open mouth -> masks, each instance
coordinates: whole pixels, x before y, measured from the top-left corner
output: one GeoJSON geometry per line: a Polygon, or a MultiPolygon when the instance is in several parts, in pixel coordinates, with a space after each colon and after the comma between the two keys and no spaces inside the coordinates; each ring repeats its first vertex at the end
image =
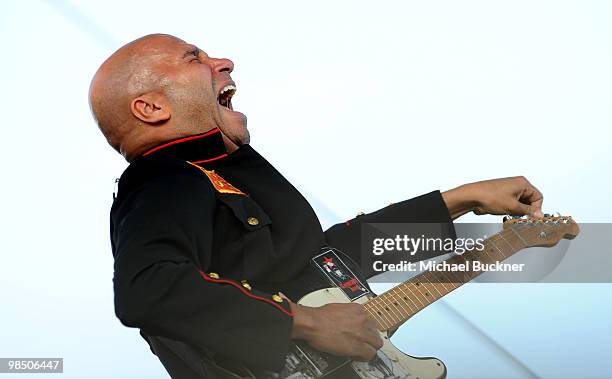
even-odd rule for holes
{"type": "Polygon", "coordinates": [[[231,100],[236,91],[236,86],[231,84],[230,85],[226,85],[220,92],[218,98],[218,103],[222,106],[230,110],[233,110],[231,100]]]}

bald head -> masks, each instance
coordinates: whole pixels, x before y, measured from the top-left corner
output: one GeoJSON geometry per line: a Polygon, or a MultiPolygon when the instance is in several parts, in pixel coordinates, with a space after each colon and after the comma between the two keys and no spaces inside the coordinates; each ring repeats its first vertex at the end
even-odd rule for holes
{"type": "Polygon", "coordinates": [[[246,120],[243,115],[226,108],[227,114],[219,109],[218,96],[221,90],[220,85],[231,80],[229,76],[234,66],[229,60],[211,58],[195,47],[174,36],[162,34],[153,34],[140,38],[125,45],[112,54],[98,69],[91,82],[89,94],[90,107],[97,124],[111,146],[130,161],[147,149],[164,141],[203,132],[218,126],[230,142],[247,143],[246,120]],[[239,119],[243,119],[242,125],[235,125],[239,119]],[[246,142],[243,138],[246,131],[246,142]]]}
{"type": "Polygon", "coordinates": [[[125,151],[121,151],[121,146],[127,136],[136,129],[139,120],[134,118],[130,108],[130,103],[132,99],[144,93],[163,91],[164,83],[164,74],[157,69],[155,63],[164,58],[163,46],[179,40],[174,37],[166,35],[148,35],[127,44],[111,55],[101,66],[96,73],[91,83],[89,96],[91,109],[100,129],[107,139],[111,146],[125,155],[125,151]]]}

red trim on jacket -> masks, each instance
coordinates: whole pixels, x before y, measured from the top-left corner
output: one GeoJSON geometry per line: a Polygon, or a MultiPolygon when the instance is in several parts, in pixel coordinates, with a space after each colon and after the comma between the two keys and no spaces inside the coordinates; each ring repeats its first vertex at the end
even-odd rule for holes
{"type": "Polygon", "coordinates": [[[228,280],[218,279],[214,279],[204,273],[203,271],[199,270],[200,275],[207,281],[215,283],[222,283],[229,284],[237,288],[244,294],[254,299],[262,301],[270,304],[274,306],[280,310],[284,313],[293,318],[293,313],[280,306],[280,304],[272,300],[259,296],[253,294],[249,292],[244,288],[240,285],[232,281],[228,280]]]}
{"type": "Polygon", "coordinates": [[[217,160],[228,156],[227,152],[219,156],[203,160],[193,161],[189,163],[197,164],[209,162],[217,160]]]}
{"type": "MultiPolygon", "coordinates": [[[[146,156],[152,153],[161,149],[169,146],[187,141],[203,138],[216,133],[220,132],[220,129],[216,128],[214,129],[209,131],[203,134],[192,136],[181,138],[161,145],[153,148],[142,154],[142,156],[146,156]]],[[[221,156],[216,158],[217,159],[221,158],[221,156]]]]}

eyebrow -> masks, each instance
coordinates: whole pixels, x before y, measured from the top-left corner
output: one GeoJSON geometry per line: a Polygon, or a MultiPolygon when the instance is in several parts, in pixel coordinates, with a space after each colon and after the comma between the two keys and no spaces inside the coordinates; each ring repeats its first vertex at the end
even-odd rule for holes
{"type": "Polygon", "coordinates": [[[200,50],[198,47],[191,45],[193,46],[190,46],[189,50],[184,53],[183,58],[188,57],[186,56],[192,55],[199,56],[200,52],[200,50]]]}

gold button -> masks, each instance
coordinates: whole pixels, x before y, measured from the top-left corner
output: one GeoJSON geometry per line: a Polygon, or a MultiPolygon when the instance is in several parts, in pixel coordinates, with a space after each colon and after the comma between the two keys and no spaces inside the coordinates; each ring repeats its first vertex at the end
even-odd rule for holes
{"type": "Polygon", "coordinates": [[[358,217],[365,215],[365,213],[364,212],[360,212],[355,216],[358,217]]]}
{"type": "Polygon", "coordinates": [[[272,296],[272,299],[276,302],[280,303],[283,302],[283,298],[279,295],[276,294],[272,296]]]}
{"type": "Polygon", "coordinates": [[[209,272],[209,277],[215,279],[219,279],[219,275],[217,273],[211,272],[210,274],[209,272]]]}
{"type": "Polygon", "coordinates": [[[253,217],[249,217],[247,220],[247,223],[252,226],[255,226],[259,224],[259,220],[257,218],[253,217]]]}
{"type": "Polygon", "coordinates": [[[243,280],[244,281],[240,281],[242,282],[242,286],[247,289],[249,290],[253,289],[252,288],[249,283],[243,280]]]}

